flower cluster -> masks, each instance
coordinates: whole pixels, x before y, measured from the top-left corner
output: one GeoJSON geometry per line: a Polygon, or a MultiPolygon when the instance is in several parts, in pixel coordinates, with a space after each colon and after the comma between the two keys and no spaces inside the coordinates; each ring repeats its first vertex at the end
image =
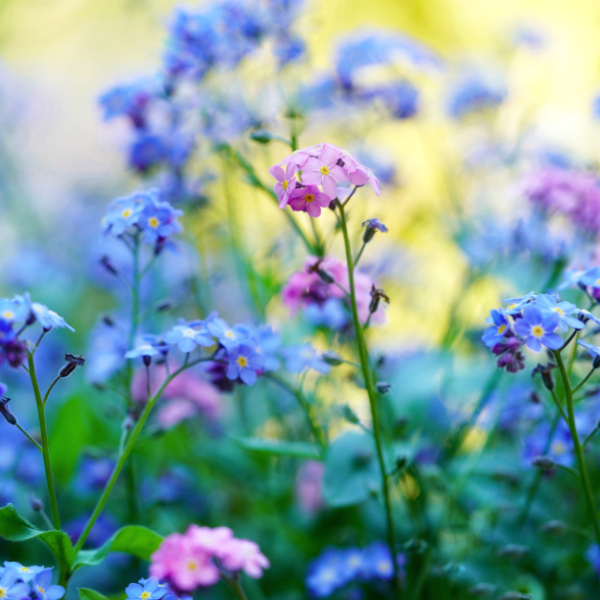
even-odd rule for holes
{"type": "Polygon", "coordinates": [[[567,216],[575,226],[583,231],[595,234],[600,233],[600,182],[594,174],[583,171],[579,171],[553,166],[547,166],[528,175],[523,182],[524,193],[531,203],[538,207],[548,214],[559,214],[567,216]]]}
{"type": "Polygon", "coordinates": [[[27,343],[19,337],[28,326],[38,323],[44,332],[49,331],[54,328],[67,328],[74,331],[72,327],[66,323],[62,317],[42,304],[32,301],[28,293],[21,295],[15,295],[12,299],[4,298],[0,299],[0,363],[6,361],[11,367],[18,368],[24,362],[27,352],[27,343]]]}
{"type": "Polygon", "coordinates": [[[563,301],[555,294],[543,294],[537,295],[532,292],[522,297],[503,300],[509,305],[505,308],[493,309],[486,322],[490,325],[481,338],[498,358],[498,366],[513,373],[524,368],[524,357],[521,351],[522,346],[526,345],[529,349],[538,352],[544,347],[554,351],[560,349],[564,343],[563,339],[555,330],[569,331],[569,328],[580,330],[584,328],[587,321],[591,319],[599,323],[598,319],[588,311],[580,309],[571,303],[563,301]]]}
{"type": "Polygon", "coordinates": [[[158,336],[146,335],[142,344],[125,354],[126,359],[141,358],[148,367],[155,356],[162,363],[171,351],[176,348],[187,354],[199,348],[213,348],[212,361],[208,369],[213,384],[223,391],[230,391],[236,381],[252,386],[260,374],[278,369],[281,363],[280,357],[284,358],[289,371],[293,373],[298,373],[310,368],[326,374],[331,368],[309,344],[288,347],[281,349],[281,340],[270,326],[255,327],[245,324],[231,326],[214,312],[207,319],[190,321],[181,320],[169,330],[158,336]]]}
{"type": "Polygon", "coordinates": [[[141,240],[154,247],[156,253],[158,254],[168,241],[171,236],[182,231],[182,226],[177,220],[184,212],[174,208],[168,201],[160,200],[160,194],[156,188],[142,192],[136,192],[129,196],[115,199],[109,206],[107,213],[102,221],[102,229],[105,234],[109,233],[118,237],[127,234],[133,236],[141,235],[141,240]]]}
{"type": "Polygon", "coordinates": [[[379,182],[370,169],[360,163],[348,152],[328,143],[322,143],[296,151],[268,170],[276,180],[275,191],[278,197],[280,209],[289,205],[293,210],[306,212],[312,217],[320,216],[322,208],[328,207],[338,196],[338,184],[348,181],[355,186],[362,186],[369,183],[379,197],[381,190],[379,182]]]}
{"type": "MultiPolygon", "coordinates": [[[[352,582],[363,582],[377,580],[391,580],[394,572],[392,553],[387,545],[381,542],[376,542],[365,548],[349,548],[345,549],[329,548],[310,564],[306,584],[309,591],[314,597],[327,597],[352,582]]],[[[396,557],[398,565],[402,567],[406,558],[401,554],[396,557]]]]}
{"type": "Polygon", "coordinates": [[[252,578],[262,578],[263,570],[270,566],[269,560],[261,553],[258,545],[249,540],[235,538],[231,529],[224,527],[211,528],[191,525],[185,534],[174,533],[166,537],[159,548],[151,557],[150,572],[152,576],[165,580],[176,592],[192,592],[196,589],[216,584],[222,578],[232,578],[242,571],[252,578]]]}
{"type": "Polygon", "coordinates": [[[65,589],[61,586],[51,584],[52,576],[52,568],[48,568],[41,566],[34,566],[28,567],[16,562],[7,562],[4,563],[4,567],[0,567],[0,597],[4,600],[23,600],[31,598],[38,600],[60,600],[65,594],[65,589]]]}
{"type": "MultiPolygon", "coordinates": [[[[349,310],[346,305],[347,293],[349,286],[347,267],[335,258],[327,257],[320,259],[316,257],[309,257],[305,262],[303,270],[292,274],[283,288],[281,293],[283,302],[294,315],[301,308],[307,309],[307,317],[314,323],[336,329],[343,328],[350,320],[349,310]]],[[[376,283],[370,276],[357,269],[354,273],[354,282],[359,319],[364,323],[370,317],[373,287],[377,288],[376,283]]],[[[386,319],[383,307],[380,303],[371,317],[371,323],[380,324],[386,319]]]]}

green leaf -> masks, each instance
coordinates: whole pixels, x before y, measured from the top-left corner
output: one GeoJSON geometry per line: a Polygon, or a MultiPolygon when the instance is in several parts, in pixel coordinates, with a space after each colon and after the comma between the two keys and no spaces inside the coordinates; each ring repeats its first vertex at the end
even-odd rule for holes
{"type": "Polygon", "coordinates": [[[47,531],[42,531],[38,529],[32,524],[27,521],[20,515],[12,504],[10,504],[0,509],[0,536],[8,541],[19,542],[26,541],[32,539],[38,539],[47,545],[56,558],[61,571],[67,571],[72,563],[74,556],[73,546],[70,539],[66,533],[57,530],[47,531]]]}
{"type": "Polygon", "coordinates": [[[80,551],[74,561],[73,570],[86,566],[97,565],[103,562],[110,552],[123,552],[134,556],[143,560],[149,560],[152,553],[157,550],[163,538],[157,533],[147,528],[141,526],[131,525],[122,528],[115,533],[104,545],[97,549],[93,550],[84,550],[80,551]]]}
{"type": "Polygon", "coordinates": [[[291,442],[272,439],[242,438],[233,438],[238,445],[247,450],[260,453],[281,456],[290,456],[300,458],[319,460],[320,456],[319,449],[315,444],[307,442],[291,442]]]}
{"type": "Polygon", "coordinates": [[[325,501],[331,506],[337,507],[355,504],[367,499],[372,492],[378,493],[381,488],[381,473],[377,462],[376,449],[372,437],[363,433],[353,432],[348,432],[337,438],[328,450],[325,463],[325,471],[323,483],[323,490],[325,501]]]}
{"type": "Polygon", "coordinates": [[[78,588],[80,600],[108,600],[107,597],[94,590],[86,588],[78,588]]]}

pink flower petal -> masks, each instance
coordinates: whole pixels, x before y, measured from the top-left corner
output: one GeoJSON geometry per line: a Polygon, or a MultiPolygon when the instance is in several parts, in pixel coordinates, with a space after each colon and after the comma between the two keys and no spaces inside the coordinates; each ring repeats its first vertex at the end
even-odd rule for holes
{"type": "Polygon", "coordinates": [[[330,167],[336,163],[340,155],[340,152],[330,145],[326,144],[320,156],[322,163],[329,167],[330,167]]]}
{"type": "Polygon", "coordinates": [[[294,175],[296,171],[296,166],[291,160],[286,167],[285,175],[285,179],[290,180],[291,180],[294,175]]]}
{"type": "Polygon", "coordinates": [[[366,183],[368,178],[368,174],[364,170],[360,168],[349,174],[349,179],[352,184],[357,186],[361,186],[366,183]]]}
{"type": "Polygon", "coordinates": [[[302,168],[304,172],[309,171],[319,171],[322,165],[321,161],[319,159],[310,157],[312,158],[307,159],[302,168]]]}
{"type": "Polygon", "coordinates": [[[302,175],[302,183],[305,185],[316,185],[320,184],[324,176],[318,171],[304,171],[302,175]]]}
{"type": "Polygon", "coordinates": [[[314,203],[324,208],[328,207],[331,202],[330,198],[327,194],[319,192],[315,195],[315,199],[314,203]]]}
{"type": "Polygon", "coordinates": [[[285,174],[283,170],[280,166],[276,165],[273,166],[269,168],[269,172],[278,182],[282,182],[285,178],[285,174]]]}
{"type": "Polygon", "coordinates": [[[335,165],[330,168],[330,174],[337,182],[348,181],[348,174],[343,168],[338,165],[335,165]]]}
{"type": "Polygon", "coordinates": [[[323,189],[324,193],[328,195],[331,200],[335,199],[337,196],[337,185],[335,179],[331,176],[327,176],[323,177],[323,183],[322,181],[323,189]]]}
{"type": "Polygon", "coordinates": [[[319,217],[321,214],[321,208],[317,203],[313,201],[314,202],[307,203],[306,210],[307,213],[312,217],[319,217]]]}
{"type": "Polygon", "coordinates": [[[375,192],[377,196],[381,196],[381,187],[379,182],[377,178],[373,173],[369,172],[368,180],[371,186],[375,192]]]}

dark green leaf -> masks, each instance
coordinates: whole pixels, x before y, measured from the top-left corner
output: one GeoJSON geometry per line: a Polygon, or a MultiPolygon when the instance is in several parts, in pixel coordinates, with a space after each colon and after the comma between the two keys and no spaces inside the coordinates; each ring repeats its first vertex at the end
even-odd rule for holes
{"type": "Polygon", "coordinates": [[[22,517],[17,511],[13,505],[10,504],[0,509],[0,536],[8,541],[19,542],[26,541],[32,539],[38,539],[46,544],[55,556],[61,571],[67,571],[73,561],[74,556],[73,547],[69,537],[66,533],[54,530],[50,531],[41,531],[22,517]]]}
{"type": "Polygon", "coordinates": [[[364,500],[372,493],[378,493],[381,487],[381,474],[377,461],[376,450],[372,437],[366,434],[355,432],[347,432],[340,437],[329,447],[326,458],[326,466],[323,484],[324,497],[329,506],[345,506],[358,503],[364,500]]]}
{"type": "Polygon", "coordinates": [[[243,448],[255,452],[280,456],[291,456],[299,458],[314,459],[320,459],[319,449],[315,444],[307,442],[290,442],[277,440],[249,438],[234,438],[237,443],[243,448]]]}
{"type": "Polygon", "coordinates": [[[78,588],[80,600],[107,600],[107,597],[91,589],[85,588],[78,588]]]}
{"type": "Polygon", "coordinates": [[[144,527],[132,525],[123,527],[112,536],[104,545],[97,549],[80,551],[74,561],[73,570],[77,569],[83,566],[97,565],[104,561],[110,552],[123,552],[144,560],[149,560],[151,554],[157,550],[163,538],[157,533],[144,527]]]}

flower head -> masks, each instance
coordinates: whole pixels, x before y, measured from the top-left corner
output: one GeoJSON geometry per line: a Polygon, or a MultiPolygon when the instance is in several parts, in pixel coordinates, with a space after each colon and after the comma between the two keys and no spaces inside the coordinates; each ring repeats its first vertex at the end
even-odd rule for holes
{"type": "Polygon", "coordinates": [[[233,538],[227,542],[219,553],[219,557],[224,567],[229,570],[235,572],[243,570],[248,576],[257,579],[262,577],[264,568],[270,568],[270,563],[266,556],[262,554],[259,547],[256,543],[249,540],[233,538]]]}
{"type": "Polygon", "coordinates": [[[295,176],[297,168],[294,162],[292,161],[287,163],[285,171],[281,166],[277,165],[272,166],[269,170],[269,172],[277,181],[274,190],[277,195],[279,202],[279,207],[284,208],[288,203],[291,193],[296,189],[297,180],[295,176]]]}
{"type": "Polygon", "coordinates": [[[185,353],[191,352],[198,346],[210,347],[214,345],[214,341],[203,321],[194,321],[187,323],[182,320],[179,324],[174,326],[167,332],[163,336],[165,342],[169,344],[176,344],[181,351],[185,353]]]}
{"type": "Polygon", "coordinates": [[[155,577],[149,577],[151,578],[141,580],[137,583],[130,584],[126,589],[127,598],[130,600],[158,600],[164,597],[167,592],[166,586],[159,586],[159,580],[155,577]]]}
{"type": "Polygon", "coordinates": [[[557,350],[563,345],[563,341],[561,337],[553,332],[557,327],[559,323],[559,316],[554,312],[545,314],[536,306],[526,306],[523,310],[523,318],[517,320],[514,326],[516,333],[525,339],[526,344],[532,351],[540,351],[543,346],[553,350],[557,350]]]}
{"type": "Polygon", "coordinates": [[[331,370],[330,365],[326,363],[310,344],[301,344],[303,345],[290,346],[283,348],[280,353],[284,356],[286,370],[291,373],[300,373],[307,369],[311,368],[323,374],[328,374],[331,370]]]}
{"type": "Polygon", "coordinates": [[[293,190],[289,196],[288,205],[295,211],[302,211],[307,213],[312,217],[317,217],[321,215],[321,209],[328,207],[331,201],[330,197],[326,194],[321,192],[316,185],[309,185],[305,187],[298,187],[293,190]]]}
{"type": "Polygon", "coordinates": [[[22,579],[19,569],[6,566],[0,576],[0,597],[3,600],[21,600],[29,596],[30,588],[28,584],[21,581],[22,579]]]}
{"type": "Polygon", "coordinates": [[[494,347],[497,344],[510,332],[510,323],[505,313],[502,309],[498,310],[493,309],[490,313],[491,316],[485,321],[491,325],[483,334],[482,339],[486,346],[490,348],[494,347]]]}
{"type": "Polygon", "coordinates": [[[264,362],[262,357],[255,349],[252,345],[243,343],[230,350],[227,357],[228,363],[227,378],[231,380],[241,379],[247,385],[253,385],[257,379],[257,371],[263,367],[264,362]]]}
{"type": "Polygon", "coordinates": [[[33,593],[38,600],[60,600],[65,594],[65,590],[62,586],[56,585],[51,585],[52,575],[52,569],[45,569],[36,573],[31,583],[33,593]]]}
{"type": "Polygon", "coordinates": [[[567,331],[569,327],[578,330],[585,328],[585,324],[577,318],[571,315],[578,314],[580,312],[576,305],[565,301],[561,302],[557,302],[555,298],[548,294],[540,294],[535,299],[535,306],[539,307],[544,314],[553,313],[557,314],[559,318],[558,326],[562,331],[567,331]]]}

